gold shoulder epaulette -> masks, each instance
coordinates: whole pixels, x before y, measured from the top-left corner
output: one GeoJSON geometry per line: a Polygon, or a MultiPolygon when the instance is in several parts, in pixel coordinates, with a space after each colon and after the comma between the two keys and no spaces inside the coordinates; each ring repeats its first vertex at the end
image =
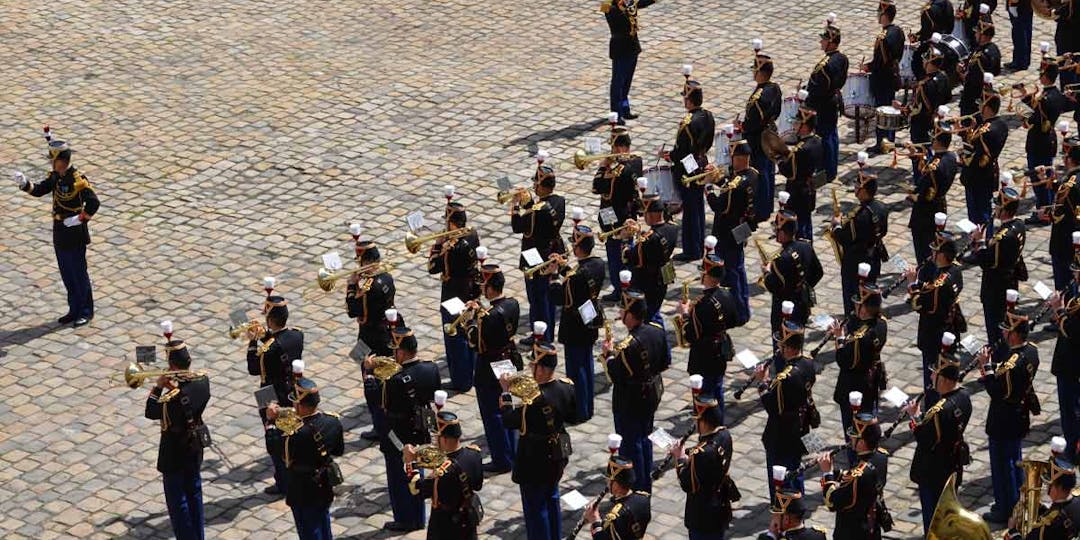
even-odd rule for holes
{"type": "Polygon", "coordinates": [[[89,182],[86,178],[81,171],[77,170],[73,172],[74,182],[74,191],[77,193],[84,189],[91,188],[91,186],[89,182]]]}
{"type": "Polygon", "coordinates": [[[563,376],[559,378],[560,381],[574,386],[574,382],[568,377],[563,376]]]}
{"type": "Polygon", "coordinates": [[[464,447],[466,448],[477,452],[481,452],[482,451],[480,447],[478,445],[474,444],[469,444],[464,447]]]}
{"type": "Polygon", "coordinates": [[[890,454],[888,450],[883,448],[879,448],[877,449],[878,453],[879,453],[886,456],[889,456],[890,454]]]}
{"type": "Polygon", "coordinates": [[[320,411],[327,415],[335,418],[339,418],[341,417],[340,413],[332,411],[320,411]]]}
{"type": "Polygon", "coordinates": [[[824,527],[818,526],[814,525],[816,526],[813,526],[813,529],[824,534],[828,534],[828,530],[824,527]]]}
{"type": "Polygon", "coordinates": [[[648,324],[654,327],[662,330],[664,329],[662,325],[654,321],[650,321],[646,324],[648,324]]]}

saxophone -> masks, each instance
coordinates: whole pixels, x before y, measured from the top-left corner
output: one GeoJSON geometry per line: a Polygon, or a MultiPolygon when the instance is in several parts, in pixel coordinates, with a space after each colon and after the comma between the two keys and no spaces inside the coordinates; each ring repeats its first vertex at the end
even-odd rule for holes
{"type": "MultiPolygon", "coordinates": [[[[838,264],[841,264],[843,253],[843,247],[836,240],[833,234],[833,228],[831,222],[827,224],[822,236],[827,239],[832,247],[838,264]]],[[[841,211],[836,188],[832,188],[831,193],[833,216],[835,218],[841,218],[841,211]]],[[[841,227],[845,224],[841,223],[841,227]]]]}
{"type": "MultiPolygon", "coordinates": [[[[681,315],[675,315],[673,319],[673,325],[675,329],[676,343],[676,348],[687,348],[689,345],[686,338],[685,328],[689,321],[681,315]]],[[[685,303],[689,302],[689,288],[692,280],[687,280],[682,283],[682,290],[681,301],[685,303]]]]}
{"type": "Polygon", "coordinates": [[[1011,521],[1015,520],[1016,526],[1022,537],[1026,536],[1031,530],[1039,518],[1040,500],[1042,488],[1042,476],[1049,468],[1049,463],[1044,461],[1030,460],[1024,460],[1019,465],[1024,471],[1024,482],[1020,490],[1020,496],[1012,511],[1011,521]]]}

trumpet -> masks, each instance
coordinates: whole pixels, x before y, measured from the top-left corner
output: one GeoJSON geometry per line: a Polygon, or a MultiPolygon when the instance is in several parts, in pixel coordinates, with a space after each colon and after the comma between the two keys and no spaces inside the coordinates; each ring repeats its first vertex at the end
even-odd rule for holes
{"type": "Polygon", "coordinates": [[[180,381],[185,381],[204,376],[204,373],[187,370],[148,370],[142,365],[136,362],[131,362],[123,372],[115,377],[117,380],[122,378],[124,383],[130,388],[135,389],[141,387],[147,379],[155,379],[164,376],[180,381]]]}
{"type": "Polygon", "coordinates": [[[457,239],[471,234],[473,230],[470,226],[458,229],[450,230],[423,236],[418,236],[411,231],[406,232],[405,243],[406,247],[409,252],[414,254],[418,252],[421,246],[428,241],[439,240],[448,240],[457,239]]]}
{"type": "Polygon", "coordinates": [[[523,271],[525,278],[532,279],[537,272],[539,272],[553,264],[556,264],[559,269],[567,265],[567,261],[562,256],[554,252],[547,260],[537,265],[523,271]]]}
{"type": "Polygon", "coordinates": [[[383,261],[379,261],[350,270],[343,270],[331,271],[326,268],[320,268],[317,277],[317,284],[322,291],[329,292],[333,291],[338,281],[342,278],[354,275],[360,275],[364,277],[371,277],[377,274],[390,271],[393,267],[390,263],[383,261]]]}
{"type": "Polygon", "coordinates": [[[621,159],[627,159],[633,157],[640,157],[640,154],[632,152],[588,155],[584,150],[580,149],[575,152],[573,159],[574,166],[579,170],[583,170],[592,162],[610,158],[621,159]]]}
{"type": "Polygon", "coordinates": [[[689,176],[684,176],[681,180],[684,186],[690,187],[692,184],[705,185],[711,183],[716,183],[723,178],[723,171],[719,168],[713,168],[697,175],[689,176]]]}
{"type": "Polygon", "coordinates": [[[961,133],[975,129],[978,125],[977,112],[972,114],[961,116],[955,116],[943,119],[938,122],[939,127],[941,127],[943,131],[947,131],[954,134],[961,133]],[[959,127],[954,127],[954,124],[959,124],[959,127]]]}
{"type": "MultiPolygon", "coordinates": [[[[675,329],[676,339],[676,348],[685,348],[689,346],[686,336],[685,328],[688,321],[681,315],[676,315],[673,319],[673,325],[675,329]]],[[[688,279],[682,283],[681,290],[681,301],[685,303],[689,303],[690,297],[689,289],[692,281],[688,279]]]]}
{"type": "Polygon", "coordinates": [[[228,330],[228,336],[232,339],[237,339],[250,331],[254,332],[256,335],[260,335],[264,333],[265,329],[261,321],[255,320],[250,320],[235,327],[230,326],[228,330]]]}
{"type": "Polygon", "coordinates": [[[610,231],[602,232],[598,235],[599,242],[605,242],[613,236],[618,235],[624,231],[630,230],[635,233],[638,230],[639,226],[635,220],[627,220],[623,225],[610,231]]]}
{"type": "MultiPolygon", "coordinates": [[[[471,318],[472,318],[479,308],[466,308],[452,321],[443,325],[444,333],[449,336],[455,336],[458,334],[459,328],[471,318]]],[[[480,309],[482,313],[486,311],[480,309]]]]}
{"type": "Polygon", "coordinates": [[[500,204],[505,204],[524,194],[528,194],[531,198],[533,196],[532,191],[526,187],[517,187],[519,188],[514,188],[508,191],[499,191],[497,195],[497,202],[500,204]]]}

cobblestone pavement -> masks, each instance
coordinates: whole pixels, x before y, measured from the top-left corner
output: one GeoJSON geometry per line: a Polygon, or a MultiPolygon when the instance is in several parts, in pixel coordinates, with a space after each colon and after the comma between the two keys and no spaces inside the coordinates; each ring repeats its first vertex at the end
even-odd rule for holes
{"type": "MultiPolygon", "coordinates": [[[[203,470],[208,534],[222,538],[289,537],[294,528],[286,505],[260,494],[270,474],[251,394],[257,384],[243,369],[243,345],[226,338],[227,315],[236,305],[254,310],[261,300],[261,276],[274,274],[294,307],[292,323],[306,331],[308,373],[324,385],[325,409],[340,411],[349,430],[342,468],[347,480],[332,510],[335,535],[378,539],[389,514],[382,456],[358,435],[368,423],[357,368],[346,356],[356,335],[340,296],[311,290],[320,254],[347,246],[344,222],[358,220],[395,260],[401,308],[419,332],[423,357],[441,362],[437,283],[424,270],[423,258],[403,250],[404,216],[413,209],[439,215],[442,185],[455,183],[495,261],[511,267],[518,255],[505,210],[495,203],[494,177],[505,174],[524,182],[537,147],[567,160],[586,135],[604,131],[609,68],[606,27],[593,2],[500,3],[481,0],[332,2],[248,0],[34,2],[9,0],[0,5],[0,71],[5,97],[0,103],[0,169],[40,176],[45,172],[40,126],[46,122],[77,148],[76,162],[96,185],[103,202],[89,256],[99,306],[92,325],[76,330],[54,324],[65,301],[50,245],[47,202],[28,198],[6,180],[0,198],[9,215],[0,243],[0,357],[0,530],[6,538],[106,537],[155,538],[171,534],[155,462],[158,429],[141,415],[146,391],[115,387],[114,380],[136,345],[156,342],[159,320],[171,318],[201,367],[211,372],[214,394],[206,418],[229,462],[209,452],[203,470]]],[[[641,12],[642,54],[632,96],[640,119],[633,125],[636,147],[650,151],[672,141],[681,114],[679,65],[693,63],[719,122],[732,120],[751,88],[749,40],[760,35],[778,65],[777,79],[789,95],[819,57],[817,33],[827,12],[836,11],[852,63],[871,52],[876,2],[700,2],[666,0],[641,12]]],[[[759,441],[766,415],[750,399],[728,405],[737,456],[733,473],[743,494],[731,537],[748,538],[767,525],[764,459],[759,441]]],[[[601,411],[590,423],[572,428],[575,456],[562,481],[562,490],[598,494],[610,416],[601,411]]],[[[905,427],[886,445],[895,455],[887,496],[898,522],[891,538],[917,538],[920,520],[916,494],[906,472],[914,447],[905,427]]],[[[891,383],[916,393],[919,357],[914,345],[915,317],[894,297],[886,353],[891,383]]],[[[486,480],[484,536],[524,537],[519,494],[507,474],[486,480]]],[[[966,507],[984,511],[992,498],[983,425],[988,399],[979,392],[968,434],[975,455],[960,496],[966,507]]],[[[1045,456],[1050,437],[1059,432],[1057,398],[1047,367],[1054,338],[1036,333],[1044,363],[1037,382],[1043,409],[1024,445],[1028,455],[1045,456]]],[[[883,157],[872,160],[892,210],[889,249],[911,259],[903,175],[883,157]]],[[[655,485],[651,537],[681,538],[683,496],[670,474],[655,485]]],[[[680,432],[686,424],[685,352],[678,352],[657,424],[680,432]]],[[[1033,278],[1022,289],[1024,310],[1035,310],[1034,281],[1050,281],[1046,229],[1037,229],[1028,236],[1027,261],[1033,278]]],[[[824,420],[818,432],[834,442],[840,438],[839,414],[830,397],[835,369],[826,351],[815,392],[824,420]]],[[[768,352],[767,295],[754,295],[755,318],[734,336],[736,347],[768,352]]],[[[832,256],[821,250],[827,277],[817,289],[820,314],[841,312],[838,271],[832,256]]],[[[595,216],[588,173],[560,172],[559,191],[595,216]]],[[[467,438],[482,435],[474,395],[454,395],[449,406],[463,416],[467,438]]],[[[973,336],[984,336],[973,270],[963,297],[973,336]]],[[[842,123],[842,177],[851,178],[857,149],[847,120],[842,123]]],[[[1023,132],[1013,130],[1002,164],[1022,168],[1023,132]]],[[[815,481],[808,483],[814,524],[832,526],[815,481]]],[[[1010,59],[1007,18],[1000,13],[998,43],[1010,59]]],[[[953,222],[963,215],[960,187],[951,192],[953,222]]],[[[899,16],[906,29],[917,19],[910,1],[899,16]]],[[[509,273],[512,294],[523,299],[521,275],[509,273]]],[[[1037,19],[1035,48],[1053,29],[1037,19]]],[[[603,389],[597,411],[610,410],[610,391],[603,389]]],[[[898,412],[885,404],[881,417],[890,422],[898,412]]],[[[757,276],[756,255],[750,253],[751,281],[757,276]]],[[[1035,81],[1032,71],[1005,79],[1035,81]]],[[[678,279],[688,279],[693,268],[683,265],[678,279]]],[[[674,289],[664,314],[674,312],[674,289]]],[[[565,513],[569,527],[580,514],[565,513]]]]}

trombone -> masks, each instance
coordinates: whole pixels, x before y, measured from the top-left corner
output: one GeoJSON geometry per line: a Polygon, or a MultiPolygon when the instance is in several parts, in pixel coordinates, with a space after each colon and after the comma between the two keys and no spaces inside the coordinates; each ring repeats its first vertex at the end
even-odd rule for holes
{"type": "Polygon", "coordinates": [[[574,166],[579,170],[583,170],[592,162],[610,158],[619,159],[627,159],[633,157],[641,157],[641,155],[634,152],[601,154],[593,155],[588,155],[585,150],[579,149],[575,153],[573,157],[574,166]]]}
{"type": "Polygon", "coordinates": [[[487,310],[483,308],[466,308],[452,321],[443,325],[443,330],[446,335],[451,337],[456,336],[463,325],[476,315],[478,310],[482,314],[486,314],[487,310]]]}
{"type": "Polygon", "coordinates": [[[326,268],[320,268],[317,277],[317,283],[320,289],[326,292],[332,292],[336,286],[337,281],[343,278],[358,274],[364,277],[369,277],[392,270],[392,265],[384,261],[379,261],[348,270],[342,270],[332,271],[326,268]]]}
{"type": "Polygon", "coordinates": [[[450,230],[423,236],[418,236],[411,231],[407,232],[405,238],[405,244],[408,251],[413,254],[417,253],[422,245],[428,241],[439,240],[448,240],[457,239],[471,234],[473,230],[470,226],[465,228],[450,230]]]}

